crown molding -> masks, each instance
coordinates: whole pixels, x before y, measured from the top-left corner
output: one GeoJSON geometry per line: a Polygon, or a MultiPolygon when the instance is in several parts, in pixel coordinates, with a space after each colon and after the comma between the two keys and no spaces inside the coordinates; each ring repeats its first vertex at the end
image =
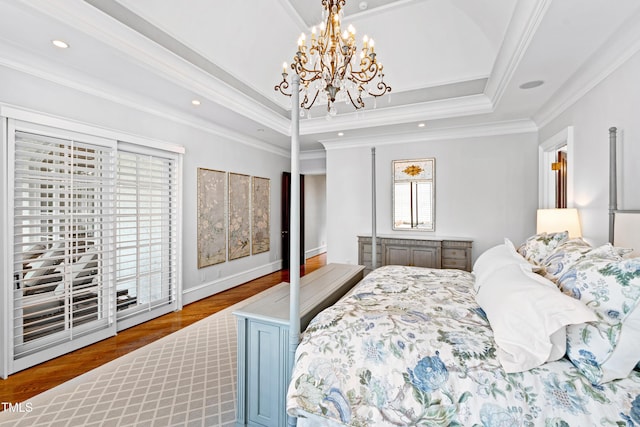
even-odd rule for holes
{"type": "Polygon", "coordinates": [[[626,24],[622,27],[595,52],[580,69],[578,73],[574,74],[553,96],[545,105],[532,116],[540,128],[544,127],[584,96],[640,51],[640,12],[627,19],[626,24]]]}
{"type": "Polygon", "coordinates": [[[377,15],[381,13],[385,13],[391,10],[396,9],[413,4],[414,3],[420,3],[428,0],[397,0],[392,2],[385,5],[380,6],[347,15],[344,17],[354,21],[365,18],[377,15]]]}
{"type": "Polygon", "coordinates": [[[300,159],[303,160],[309,160],[324,159],[326,156],[325,150],[307,150],[309,151],[300,152],[300,159]]]}
{"type": "Polygon", "coordinates": [[[492,71],[488,80],[485,93],[496,107],[501,99],[531,42],[550,5],[552,0],[518,0],[513,15],[508,27],[492,71]]]}
{"type": "Polygon", "coordinates": [[[289,119],[267,107],[203,70],[106,14],[83,0],[52,1],[48,0],[20,0],[21,4],[59,21],[63,22],[121,52],[141,67],[203,97],[241,115],[251,118],[261,124],[285,135],[289,134],[289,119]]]}
{"type": "Polygon", "coordinates": [[[7,43],[0,42],[1,50],[4,54],[0,56],[0,65],[67,88],[99,98],[167,120],[184,125],[258,149],[285,157],[290,157],[289,151],[214,124],[210,122],[184,113],[180,110],[164,106],[152,100],[104,83],[104,82],[67,68],[44,60],[7,43]]]}
{"type": "Polygon", "coordinates": [[[401,134],[389,134],[370,137],[362,137],[347,139],[329,139],[320,141],[327,151],[353,148],[404,144],[431,141],[438,141],[514,134],[533,133],[538,131],[538,128],[532,120],[526,119],[516,120],[464,126],[454,127],[401,134]]]}
{"type": "Polygon", "coordinates": [[[292,4],[290,0],[280,0],[281,6],[282,6],[301,32],[308,31],[309,28],[304,20],[300,15],[292,4]]]}
{"type": "Polygon", "coordinates": [[[456,117],[479,114],[489,113],[493,111],[493,106],[490,100],[483,94],[461,97],[385,108],[360,111],[338,115],[327,120],[326,117],[301,120],[300,125],[300,134],[303,135],[326,132],[330,132],[380,126],[456,117]]]}

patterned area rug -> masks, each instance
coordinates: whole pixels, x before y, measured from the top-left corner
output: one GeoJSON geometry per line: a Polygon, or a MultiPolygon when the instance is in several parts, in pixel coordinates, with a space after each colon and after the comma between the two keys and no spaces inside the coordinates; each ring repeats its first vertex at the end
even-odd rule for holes
{"type": "Polygon", "coordinates": [[[197,322],[187,327],[45,392],[21,404],[17,411],[0,411],[0,426],[234,426],[236,416],[237,324],[232,312],[264,294],[270,289],[197,322]]]}

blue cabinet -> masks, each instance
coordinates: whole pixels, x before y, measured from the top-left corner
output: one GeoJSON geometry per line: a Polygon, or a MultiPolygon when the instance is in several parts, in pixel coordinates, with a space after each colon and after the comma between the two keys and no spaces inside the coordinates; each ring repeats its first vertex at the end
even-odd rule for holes
{"type": "MultiPolygon", "coordinates": [[[[289,325],[289,283],[282,283],[260,294],[260,298],[233,312],[238,318],[238,393],[237,426],[283,426],[287,425],[286,404],[285,399],[290,376],[289,325]]],[[[337,264],[329,264],[301,278],[300,283],[300,325],[303,330],[315,315],[325,308],[333,304],[362,279],[364,267],[359,265],[337,264]]]]}

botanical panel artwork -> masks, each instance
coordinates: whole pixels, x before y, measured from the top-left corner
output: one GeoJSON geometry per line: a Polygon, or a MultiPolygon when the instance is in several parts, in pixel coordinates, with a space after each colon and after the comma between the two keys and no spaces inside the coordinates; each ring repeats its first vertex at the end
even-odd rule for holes
{"type": "Polygon", "coordinates": [[[225,172],[198,168],[197,175],[197,236],[198,258],[198,269],[226,261],[225,199],[225,172]]]}
{"type": "Polygon", "coordinates": [[[229,242],[228,246],[229,256],[229,260],[250,256],[250,176],[233,173],[229,173],[229,242]]]}
{"type": "Polygon", "coordinates": [[[253,177],[252,196],[252,253],[256,254],[269,251],[270,247],[270,180],[267,178],[253,177]]]}

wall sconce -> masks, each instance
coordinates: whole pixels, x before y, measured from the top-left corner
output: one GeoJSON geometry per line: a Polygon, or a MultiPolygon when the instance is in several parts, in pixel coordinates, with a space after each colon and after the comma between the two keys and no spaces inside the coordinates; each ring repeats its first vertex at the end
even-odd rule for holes
{"type": "Polygon", "coordinates": [[[568,231],[570,238],[582,237],[580,223],[577,209],[573,208],[558,208],[556,209],[537,209],[537,233],[548,232],[546,233],[568,231]]]}

